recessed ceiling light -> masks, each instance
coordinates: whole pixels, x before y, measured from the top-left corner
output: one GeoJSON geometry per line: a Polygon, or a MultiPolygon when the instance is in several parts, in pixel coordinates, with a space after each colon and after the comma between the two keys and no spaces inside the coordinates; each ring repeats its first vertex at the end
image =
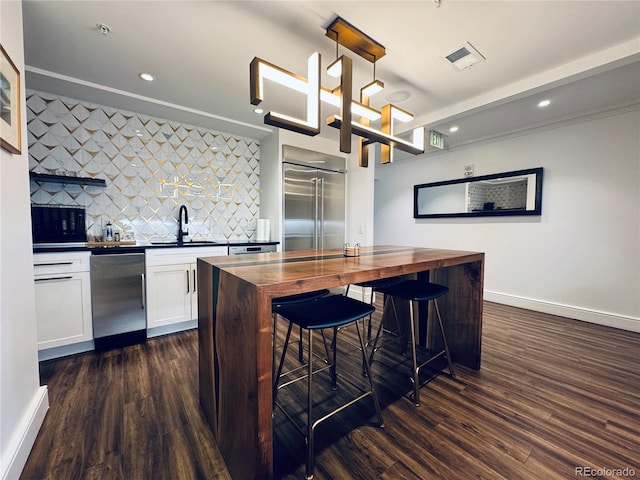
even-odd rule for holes
{"type": "Polygon", "coordinates": [[[407,99],[411,96],[410,92],[409,92],[405,90],[399,90],[388,94],[385,98],[386,100],[390,102],[398,102],[403,101],[407,99]]]}
{"type": "Polygon", "coordinates": [[[454,133],[458,131],[459,129],[459,127],[457,126],[453,126],[449,128],[449,132],[454,133]]]}
{"type": "Polygon", "coordinates": [[[552,100],[546,99],[541,101],[536,105],[540,108],[543,108],[549,106],[552,100]]]}
{"type": "Polygon", "coordinates": [[[265,111],[261,108],[255,108],[254,111],[257,114],[261,114],[265,111]]]}
{"type": "Polygon", "coordinates": [[[148,73],[140,73],[139,76],[142,79],[150,82],[154,80],[154,76],[148,73]]]}

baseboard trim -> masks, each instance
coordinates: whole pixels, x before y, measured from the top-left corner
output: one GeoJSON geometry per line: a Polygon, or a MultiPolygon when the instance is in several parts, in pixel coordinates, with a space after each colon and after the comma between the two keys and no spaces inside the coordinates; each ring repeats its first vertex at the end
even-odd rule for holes
{"type": "Polygon", "coordinates": [[[198,319],[187,321],[158,327],[148,328],[147,331],[147,338],[150,338],[193,329],[198,327],[198,319]]]}
{"type": "Polygon", "coordinates": [[[94,350],[94,340],[86,341],[63,346],[49,348],[38,351],[38,360],[39,362],[86,352],[94,350]]]}
{"type": "Polygon", "coordinates": [[[625,316],[592,310],[579,307],[565,305],[496,292],[484,291],[484,300],[498,303],[565,317],[592,323],[640,333],[640,318],[625,316]]]}
{"type": "Polygon", "coordinates": [[[2,471],[2,480],[18,480],[22,472],[35,441],[49,407],[47,386],[39,387],[14,435],[12,437],[5,453],[3,451],[2,465],[7,467],[2,471]]]}

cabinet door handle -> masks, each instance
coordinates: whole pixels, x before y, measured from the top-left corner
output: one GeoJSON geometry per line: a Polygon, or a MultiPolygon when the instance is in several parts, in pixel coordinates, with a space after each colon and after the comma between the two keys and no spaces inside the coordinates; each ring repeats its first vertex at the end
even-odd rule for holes
{"type": "Polygon", "coordinates": [[[193,293],[197,292],[196,291],[196,271],[194,268],[193,273],[193,293]]]}
{"type": "Polygon", "coordinates": [[[186,273],[187,287],[187,293],[190,293],[190,281],[189,272],[187,269],[186,273]]]}
{"type": "Polygon", "coordinates": [[[71,265],[75,262],[71,261],[67,261],[66,262],[62,262],[42,263],[38,263],[34,264],[34,267],[50,266],[63,265],[71,265]]]}
{"type": "Polygon", "coordinates": [[[71,276],[63,276],[61,277],[56,277],[40,278],[33,280],[36,282],[50,281],[61,280],[66,280],[74,278],[71,276]]]}
{"type": "Polygon", "coordinates": [[[145,274],[141,274],[142,297],[141,302],[141,307],[143,310],[146,309],[146,291],[145,274]]]}

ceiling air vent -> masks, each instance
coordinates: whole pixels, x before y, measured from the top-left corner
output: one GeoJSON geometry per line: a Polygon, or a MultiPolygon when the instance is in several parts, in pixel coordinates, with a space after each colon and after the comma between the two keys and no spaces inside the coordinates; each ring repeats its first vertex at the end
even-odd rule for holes
{"type": "Polygon", "coordinates": [[[486,58],[467,41],[462,47],[456,49],[450,53],[444,56],[448,63],[449,63],[457,69],[462,70],[468,68],[477,63],[484,61],[486,58]]]}

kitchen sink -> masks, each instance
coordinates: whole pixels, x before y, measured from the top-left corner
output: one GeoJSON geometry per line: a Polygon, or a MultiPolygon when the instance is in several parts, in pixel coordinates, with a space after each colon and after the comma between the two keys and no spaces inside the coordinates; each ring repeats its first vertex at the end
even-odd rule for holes
{"type": "Polygon", "coordinates": [[[179,242],[174,240],[172,241],[152,241],[151,244],[154,245],[180,245],[184,246],[195,245],[210,245],[219,244],[219,242],[207,240],[197,240],[185,242],[179,242]]]}

